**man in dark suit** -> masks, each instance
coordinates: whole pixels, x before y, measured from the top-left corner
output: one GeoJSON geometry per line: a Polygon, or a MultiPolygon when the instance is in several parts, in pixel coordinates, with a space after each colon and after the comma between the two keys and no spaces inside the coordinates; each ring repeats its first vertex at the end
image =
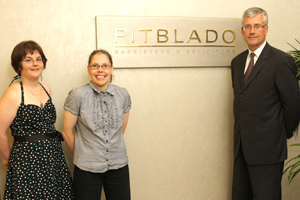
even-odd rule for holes
{"type": "Polygon", "coordinates": [[[234,170],[232,192],[232,200],[239,200],[277,200],[281,200],[281,183],[284,161],[287,157],[287,139],[291,138],[300,118],[300,98],[298,82],[296,76],[297,70],[293,58],[287,54],[269,45],[266,41],[266,36],[268,32],[268,18],[267,14],[262,8],[248,8],[243,15],[243,22],[242,33],[249,49],[243,52],[234,58],[231,63],[232,75],[232,81],[234,92],[234,116],[235,120],[234,131],[234,170]]]}

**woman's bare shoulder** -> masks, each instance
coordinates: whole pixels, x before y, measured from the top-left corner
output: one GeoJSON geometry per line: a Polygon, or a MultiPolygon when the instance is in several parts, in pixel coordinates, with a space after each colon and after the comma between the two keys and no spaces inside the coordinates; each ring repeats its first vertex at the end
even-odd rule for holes
{"type": "Polygon", "coordinates": [[[51,89],[46,83],[42,83],[40,82],[41,85],[46,89],[49,94],[50,96],[51,94],[51,89]]]}
{"type": "Polygon", "coordinates": [[[20,84],[19,82],[15,82],[10,86],[9,86],[7,90],[4,93],[0,100],[0,103],[6,105],[10,106],[17,107],[20,105],[22,93],[21,92],[20,84]]]}

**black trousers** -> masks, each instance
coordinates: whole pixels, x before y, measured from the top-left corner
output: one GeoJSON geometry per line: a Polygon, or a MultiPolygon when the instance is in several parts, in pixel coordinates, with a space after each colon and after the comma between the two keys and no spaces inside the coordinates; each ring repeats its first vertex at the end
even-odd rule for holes
{"type": "Polygon", "coordinates": [[[253,200],[253,198],[256,200],[282,200],[281,187],[281,183],[284,164],[284,161],[279,163],[268,165],[249,165],[246,161],[243,154],[242,147],[240,147],[239,153],[237,158],[235,159],[234,164],[233,184],[232,189],[232,200],[253,200]]]}
{"type": "Polygon", "coordinates": [[[129,171],[128,164],[126,166],[116,170],[110,170],[106,172],[102,173],[94,173],[82,170],[75,166],[74,171],[74,192],[76,200],[100,200],[101,198],[102,186],[104,189],[106,200],[131,200],[130,190],[129,171]]]}

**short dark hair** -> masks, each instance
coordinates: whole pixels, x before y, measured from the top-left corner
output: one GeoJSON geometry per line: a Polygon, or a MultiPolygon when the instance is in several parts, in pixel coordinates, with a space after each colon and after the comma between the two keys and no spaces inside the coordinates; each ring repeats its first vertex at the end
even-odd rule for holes
{"type": "Polygon", "coordinates": [[[99,50],[95,50],[91,53],[89,57],[88,64],[89,65],[91,61],[93,56],[97,54],[104,54],[108,56],[106,57],[108,57],[111,64],[112,66],[113,64],[112,57],[108,51],[101,49],[99,50]]]}
{"type": "Polygon", "coordinates": [[[15,46],[12,52],[11,57],[11,64],[13,68],[19,76],[21,75],[21,71],[22,67],[21,62],[28,53],[29,53],[33,54],[36,49],[40,54],[41,55],[45,70],[46,66],[47,59],[44,54],[42,48],[34,41],[30,40],[28,41],[24,41],[15,46]]]}

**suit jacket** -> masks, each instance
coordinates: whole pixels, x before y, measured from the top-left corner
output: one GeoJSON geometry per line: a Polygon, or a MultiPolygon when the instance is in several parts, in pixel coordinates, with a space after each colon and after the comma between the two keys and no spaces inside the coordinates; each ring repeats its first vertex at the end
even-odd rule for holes
{"type": "Polygon", "coordinates": [[[248,50],[244,51],[233,59],[231,65],[232,81],[234,92],[234,116],[235,120],[234,131],[234,154],[236,159],[241,143],[244,152],[244,156],[248,164],[253,165],[261,165],[272,164],[284,161],[287,157],[287,138],[291,138],[295,129],[299,123],[300,115],[300,99],[299,86],[296,77],[297,70],[293,58],[287,54],[273,47],[272,48],[267,42],[265,46],[245,84],[244,83],[244,71],[248,50]]]}

